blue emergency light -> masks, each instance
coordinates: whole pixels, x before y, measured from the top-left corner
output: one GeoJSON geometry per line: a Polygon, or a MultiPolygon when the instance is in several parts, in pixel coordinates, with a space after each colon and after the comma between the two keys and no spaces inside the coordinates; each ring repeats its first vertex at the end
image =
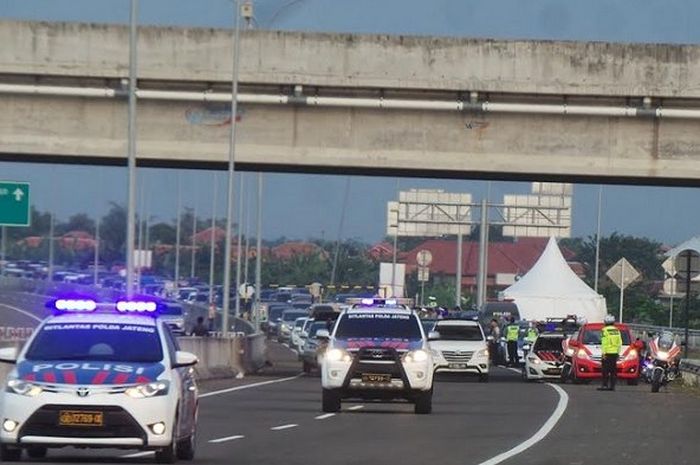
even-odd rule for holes
{"type": "Polygon", "coordinates": [[[122,300],[116,302],[116,308],[118,312],[125,313],[154,313],[157,309],[157,303],[153,301],[122,300]]]}
{"type": "Polygon", "coordinates": [[[92,312],[96,310],[97,304],[94,300],[90,299],[56,299],[53,304],[53,308],[58,311],[65,312],[92,312]]]}

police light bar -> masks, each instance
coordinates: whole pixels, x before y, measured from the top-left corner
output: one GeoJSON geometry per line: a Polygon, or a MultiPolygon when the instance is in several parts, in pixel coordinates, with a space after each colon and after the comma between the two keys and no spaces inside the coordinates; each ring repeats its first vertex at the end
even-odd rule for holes
{"type": "Polygon", "coordinates": [[[143,301],[121,300],[116,302],[117,311],[124,313],[152,313],[157,310],[157,306],[156,302],[150,301],[143,301]]]}
{"type": "Polygon", "coordinates": [[[96,301],[89,299],[58,299],[53,302],[53,309],[63,312],[92,312],[96,310],[97,306],[96,301]]]}
{"type": "Polygon", "coordinates": [[[363,298],[350,298],[346,300],[346,303],[354,306],[355,307],[371,307],[375,306],[390,307],[411,306],[413,301],[411,298],[393,298],[365,297],[363,298]]]}

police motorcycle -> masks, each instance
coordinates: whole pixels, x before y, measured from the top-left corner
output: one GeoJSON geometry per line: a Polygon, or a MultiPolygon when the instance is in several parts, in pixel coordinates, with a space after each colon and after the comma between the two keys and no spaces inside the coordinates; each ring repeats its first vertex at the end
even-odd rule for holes
{"type": "Polygon", "coordinates": [[[681,348],[677,342],[674,334],[668,331],[665,331],[649,342],[649,353],[653,365],[649,367],[645,367],[648,378],[651,384],[651,392],[656,393],[663,386],[676,379],[680,374],[679,367],[681,348]]]}

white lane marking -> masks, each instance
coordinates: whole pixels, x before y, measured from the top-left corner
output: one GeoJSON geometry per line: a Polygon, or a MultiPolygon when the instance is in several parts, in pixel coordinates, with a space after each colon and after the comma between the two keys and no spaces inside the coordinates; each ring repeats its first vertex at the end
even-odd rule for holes
{"type": "MultiPolygon", "coordinates": [[[[525,451],[545,438],[553,429],[564,414],[568,405],[569,397],[567,393],[560,387],[554,384],[548,383],[544,383],[548,386],[555,390],[559,396],[558,404],[552,414],[537,432],[533,436],[509,450],[479,464],[480,465],[497,465],[508,459],[525,451]]],[[[518,369],[510,369],[513,371],[520,372],[518,369]]]]}
{"type": "Polygon", "coordinates": [[[355,410],[359,410],[364,408],[364,405],[358,405],[350,407],[347,409],[353,411],[355,410]]]}
{"type": "Polygon", "coordinates": [[[316,420],[323,420],[335,416],[335,413],[327,413],[315,417],[316,420]]]}
{"type": "Polygon", "coordinates": [[[7,304],[1,303],[0,302],[0,306],[2,306],[18,312],[24,315],[33,319],[38,322],[42,322],[42,319],[29,312],[13,306],[7,304]]]}
{"type": "Polygon", "coordinates": [[[234,435],[232,436],[224,437],[210,440],[207,442],[211,443],[215,443],[214,444],[226,442],[245,438],[245,436],[243,435],[234,435]]]}
{"type": "Polygon", "coordinates": [[[121,458],[134,458],[143,457],[151,455],[155,453],[154,451],[145,451],[141,452],[124,455],[122,455],[121,458]]]}
{"type": "Polygon", "coordinates": [[[275,431],[279,431],[293,428],[298,427],[298,424],[285,424],[287,425],[282,425],[274,427],[271,427],[270,430],[275,431]]]}
{"type": "Polygon", "coordinates": [[[199,395],[199,399],[228,393],[237,391],[247,389],[278,383],[289,381],[296,379],[304,375],[301,373],[291,377],[274,379],[272,380],[255,383],[248,384],[205,393],[199,395]]]}

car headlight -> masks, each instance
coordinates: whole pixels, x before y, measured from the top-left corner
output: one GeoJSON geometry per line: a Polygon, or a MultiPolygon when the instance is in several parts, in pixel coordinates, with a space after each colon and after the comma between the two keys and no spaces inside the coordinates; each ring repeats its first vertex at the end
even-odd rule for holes
{"type": "Polygon", "coordinates": [[[637,359],[638,355],[638,353],[636,349],[631,349],[624,358],[625,361],[628,361],[637,359]]]}
{"type": "Polygon", "coordinates": [[[486,349],[482,349],[478,351],[477,350],[476,356],[479,357],[483,357],[488,358],[489,356],[489,351],[486,347],[486,349]]]}
{"type": "Polygon", "coordinates": [[[661,361],[667,361],[669,357],[669,353],[665,351],[659,351],[656,356],[657,359],[661,361]]]}
{"type": "Polygon", "coordinates": [[[429,355],[427,351],[420,349],[408,352],[404,357],[404,361],[408,363],[419,363],[424,362],[428,359],[429,355]]]}
{"type": "Polygon", "coordinates": [[[44,390],[41,386],[15,378],[8,380],[6,387],[6,391],[17,394],[30,397],[34,397],[40,394],[44,390]]]}
{"type": "Polygon", "coordinates": [[[579,349],[577,353],[577,357],[583,359],[590,359],[590,357],[586,351],[586,350],[582,348],[580,349],[579,349]]]}
{"type": "Polygon", "coordinates": [[[565,355],[569,357],[573,357],[575,353],[575,351],[573,348],[569,347],[568,347],[565,352],[565,355]]]}
{"type": "Polygon", "coordinates": [[[139,385],[128,388],[125,390],[125,394],[133,398],[148,398],[158,396],[167,395],[169,388],[169,383],[166,381],[158,381],[139,385]]]}
{"type": "Polygon", "coordinates": [[[349,353],[344,350],[338,348],[334,348],[329,350],[325,353],[325,358],[331,362],[335,362],[339,361],[348,362],[352,361],[352,357],[349,353]]]}
{"type": "Polygon", "coordinates": [[[535,356],[529,356],[528,359],[531,363],[536,364],[542,363],[541,362],[541,360],[535,356]]]}

